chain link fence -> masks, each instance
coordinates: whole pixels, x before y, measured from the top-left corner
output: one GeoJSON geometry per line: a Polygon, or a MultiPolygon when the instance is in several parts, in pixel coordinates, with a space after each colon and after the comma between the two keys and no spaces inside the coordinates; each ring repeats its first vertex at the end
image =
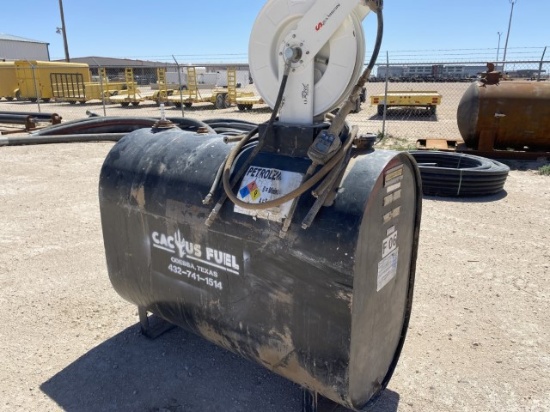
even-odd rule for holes
{"type": "MultiPolygon", "coordinates": [[[[259,123],[267,121],[272,110],[263,102],[256,89],[247,64],[196,64],[190,66],[175,59],[171,62],[142,62],[138,65],[104,65],[97,61],[90,64],[51,62],[21,61],[0,63],[0,128],[4,133],[43,126],[49,121],[48,114],[57,114],[63,122],[91,116],[136,116],[159,117],[162,103],[167,117],[191,117],[199,120],[214,118],[233,118],[259,123]],[[42,120],[37,116],[28,118],[25,113],[42,113],[42,120]]],[[[388,57],[385,63],[377,66],[366,87],[366,96],[359,110],[348,117],[350,123],[358,125],[361,133],[372,133],[412,142],[420,138],[460,139],[456,117],[458,104],[466,89],[487,69],[486,61],[447,63],[423,61],[393,61],[388,57]]],[[[496,64],[496,69],[502,71],[507,80],[549,81],[550,61],[517,60],[496,64]]]]}

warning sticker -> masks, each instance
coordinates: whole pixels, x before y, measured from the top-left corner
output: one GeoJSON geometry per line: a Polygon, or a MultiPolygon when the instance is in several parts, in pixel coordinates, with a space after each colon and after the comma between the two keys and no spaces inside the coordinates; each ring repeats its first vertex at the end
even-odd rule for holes
{"type": "Polygon", "coordinates": [[[247,185],[242,188],[239,192],[241,198],[245,198],[249,195],[252,200],[254,200],[258,199],[261,195],[261,193],[256,183],[256,181],[253,181],[247,185]]]}
{"type": "Polygon", "coordinates": [[[388,170],[384,173],[384,186],[386,187],[391,186],[395,184],[403,179],[403,166],[402,164],[400,165],[395,167],[388,170]]]}
{"type": "Polygon", "coordinates": [[[395,277],[397,273],[398,253],[398,248],[396,248],[391,252],[378,263],[377,289],[377,292],[381,290],[385,286],[395,277]]]}
{"type": "MultiPolygon", "coordinates": [[[[238,198],[246,203],[257,204],[263,203],[280,198],[299,187],[302,181],[303,175],[299,173],[286,171],[270,168],[266,168],[254,166],[250,166],[244,177],[237,195],[238,198]]],[[[289,201],[277,207],[260,210],[253,210],[235,206],[233,210],[237,213],[254,216],[274,221],[280,222],[288,216],[292,201],[289,201]]]]}

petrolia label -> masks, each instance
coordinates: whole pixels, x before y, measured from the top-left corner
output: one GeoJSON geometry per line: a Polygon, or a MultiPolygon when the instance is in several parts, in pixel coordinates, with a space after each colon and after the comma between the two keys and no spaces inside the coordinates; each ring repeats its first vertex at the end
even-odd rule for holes
{"type": "MultiPolygon", "coordinates": [[[[303,174],[271,168],[266,168],[255,166],[250,166],[243,179],[237,194],[238,199],[251,204],[259,204],[280,198],[299,187],[302,181],[303,174]]],[[[233,210],[237,213],[248,215],[279,222],[288,216],[292,201],[289,201],[279,206],[261,210],[253,210],[235,206],[233,210]]]]}

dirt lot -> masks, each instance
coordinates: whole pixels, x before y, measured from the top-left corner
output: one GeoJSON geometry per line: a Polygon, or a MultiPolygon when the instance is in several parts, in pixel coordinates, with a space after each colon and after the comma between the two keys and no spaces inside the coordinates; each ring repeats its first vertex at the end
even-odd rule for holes
{"type": "MultiPolygon", "coordinates": [[[[178,328],[152,342],[139,334],[136,308],[123,300],[112,290],[106,270],[99,215],[97,190],[100,166],[113,143],[76,144],[0,147],[0,287],[2,356],[0,360],[0,410],[49,411],[58,410],[81,411],[300,411],[300,388],[249,362],[205,342],[178,328]]],[[[538,175],[532,165],[520,165],[509,176],[503,194],[487,198],[455,200],[425,197],[413,313],[407,340],[393,379],[373,411],[550,411],[550,229],[550,178],[538,175]]]]}

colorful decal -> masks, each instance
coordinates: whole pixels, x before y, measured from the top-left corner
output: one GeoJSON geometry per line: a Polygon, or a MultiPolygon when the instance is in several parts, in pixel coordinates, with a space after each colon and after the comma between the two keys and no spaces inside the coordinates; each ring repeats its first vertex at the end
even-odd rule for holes
{"type": "MultiPolygon", "coordinates": [[[[302,181],[303,175],[299,173],[279,170],[278,169],[250,166],[244,177],[237,195],[238,199],[247,203],[254,204],[259,204],[280,198],[300,186],[302,181]]],[[[289,201],[279,206],[261,210],[256,210],[235,206],[234,211],[238,213],[275,221],[280,222],[287,217],[292,203],[293,202],[289,201]]]]}

